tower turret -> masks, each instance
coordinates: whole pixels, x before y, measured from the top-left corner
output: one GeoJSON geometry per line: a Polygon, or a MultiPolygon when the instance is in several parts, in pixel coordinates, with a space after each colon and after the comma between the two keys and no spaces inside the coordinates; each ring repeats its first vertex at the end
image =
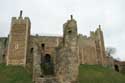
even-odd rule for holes
{"type": "Polygon", "coordinates": [[[71,14],[71,19],[66,22],[63,26],[63,31],[64,29],[63,36],[63,41],[64,45],[63,47],[58,50],[60,51],[58,51],[60,55],[57,58],[56,70],[58,79],[59,79],[60,83],[76,83],[76,82],[78,75],[78,68],[79,64],[78,59],[78,54],[77,39],[77,25],[75,20],[74,20],[72,15],[71,14]],[[67,65],[64,65],[65,64],[67,65]]]}
{"type": "Polygon", "coordinates": [[[103,35],[103,31],[101,29],[101,25],[99,25],[95,33],[96,35],[96,47],[98,50],[97,49],[97,54],[99,58],[98,61],[99,59],[98,63],[104,65],[104,61],[105,51],[104,40],[103,35]]]}
{"type": "Polygon", "coordinates": [[[77,34],[77,22],[74,20],[72,15],[71,14],[71,19],[66,22],[63,26],[63,32],[64,42],[64,46],[76,46],[77,34]]]}

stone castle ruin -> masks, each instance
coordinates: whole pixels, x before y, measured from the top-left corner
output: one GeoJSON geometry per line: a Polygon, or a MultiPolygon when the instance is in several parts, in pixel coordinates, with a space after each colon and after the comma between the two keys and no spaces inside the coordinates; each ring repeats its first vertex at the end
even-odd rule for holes
{"type": "Polygon", "coordinates": [[[32,73],[33,77],[33,81],[36,83],[77,83],[78,71],[79,65],[82,64],[96,64],[103,65],[112,64],[112,60],[108,57],[106,56],[104,42],[103,33],[101,29],[101,28],[100,24],[95,32],[90,32],[90,36],[88,37],[78,33],[77,23],[75,19],[74,19],[72,15],[71,16],[70,20],[63,24],[63,36],[41,36],[37,35],[35,36],[30,34],[31,24],[30,20],[28,17],[24,17],[22,16],[22,12],[21,10],[19,18],[13,17],[12,16],[11,27],[10,32],[8,37],[1,37],[0,40],[0,61],[1,63],[5,63],[8,65],[18,65],[23,66],[29,69],[32,73]]]}

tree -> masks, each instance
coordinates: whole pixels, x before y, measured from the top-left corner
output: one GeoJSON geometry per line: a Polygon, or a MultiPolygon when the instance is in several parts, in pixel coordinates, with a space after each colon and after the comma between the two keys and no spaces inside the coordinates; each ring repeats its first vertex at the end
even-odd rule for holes
{"type": "Polygon", "coordinates": [[[108,56],[110,56],[116,53],[116,48],[112,47],[107,47],[106,50],[106,54],[107,52],[108,56]]]}

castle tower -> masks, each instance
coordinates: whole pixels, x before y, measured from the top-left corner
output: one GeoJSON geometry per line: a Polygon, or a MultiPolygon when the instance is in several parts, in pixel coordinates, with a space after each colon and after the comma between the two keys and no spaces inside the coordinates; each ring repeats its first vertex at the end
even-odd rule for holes
{"type": "Polygon", "coordinates": [[[57,67],[56,65],[57,71],[56,69],[58,80],[59,78],[60,83],[76,83],[78,75],[78,65],[79,67],[78,58],[77,43],[77,25],[75,20],[74,20],[72,15],[71,14],[71,19],[66,22],[63,26],[63,46],[60,50],[59,48],[59,53],[57,54],[61,54],[57,56],[57,65],[56,63],[57,67]]]}
{"type": "Polygon", "coordinates": [[[30,24],[31,26],[30,19],[27,17],[23,18],[22,15],[22,11],[20,11],[20,16],[18,18],[14,17],[12,17],[11,26],[11,28],[9,38],[8,48],[7,55],[7,65],[11,64],[12,65],[20,65],[25,66],[26,64],[26,60],[28,45],[30,33],[30,24]]]}
{"type": "Polygon", "coordinates": [[[97,30],[96,29],[97,39],[96,41],[97,45],[97,49],[99,48],[99,50],[97,50],[97,55],[98,55],[99,59],[99,64],[105,65],[104,64],[105,48],[104,43],[103,33],[101,29],[101,25],[100,24],[97,30]]]}

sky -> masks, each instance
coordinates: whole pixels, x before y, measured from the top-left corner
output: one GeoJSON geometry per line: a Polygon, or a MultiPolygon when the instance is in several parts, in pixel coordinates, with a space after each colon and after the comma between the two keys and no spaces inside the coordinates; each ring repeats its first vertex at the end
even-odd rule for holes
{"type": "Polygon", "coordinates": [[[80,34],[87,35],[89,36],[89,32],[91,31],[95,31],[99,24],[101,25],[102,30],[104,34],[104,37],[105,47],[111,47],[116,48],[116,53],[112,55],[113,57],[123,61],[124,59],[125,61],[125,53],[124,48],[125,50],[125,46],[124,41],[125,43],[125,37],[122,36],[125,35],[125,10],[125,0],[0,0],[0,35],[1,37],[6,36],[9,34],[10,29],[11,17],[15,16],[18,17],[19,15],[20,10],[23,10],[23,16],[26,16],[30,18],[31,22],[31,32],[32,34],[49,35],[62,35],[63,29],[62,25],[69,19],[70,19],[70,15],[72,14],[74,18],[77,22],[78,27],[78,31],[80,34]]]}

